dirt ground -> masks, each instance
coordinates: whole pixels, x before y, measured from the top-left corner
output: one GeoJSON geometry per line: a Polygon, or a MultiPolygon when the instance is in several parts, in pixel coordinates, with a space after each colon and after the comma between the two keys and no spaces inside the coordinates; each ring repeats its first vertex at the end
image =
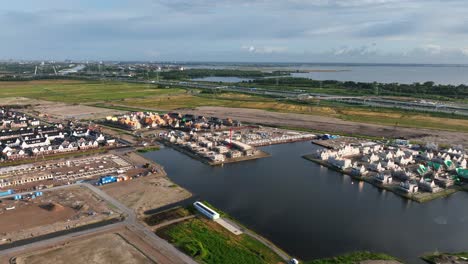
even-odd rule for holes
{"type": "Polygon", "coordinates": [[[65,221],[73,216],[75,212],[72,208],[62,206],[58,204],[54,206],[56,208],[49,210],[39,207],[41,205],[31,204],[30,205],[13,210],[7,211],[1,215],[0,233],[6,233],[15,230],[27,229],[32,228],[37,226],[41,226],[61,221],[65,221]],[[35,221],[31,221],[32,218],[35,221]]]}
{"type": "Polygon", "coordinates": [[[121,202],[128,207],[134,209],[139,217],[143,216],[144,211],[157,208],[183,200],[190,197],[191,193],[171,182],[167,177],[163,176],[150,175],[148,176],[139,178],[128,181],[111,184],[101,187],[104,191],[121,202]]]}
{"type": "Polygon", "coordinates": [[[272,112],[261,110],[237,108],[213,107],[199,107],[194,110],[181,110],[178,112],[190,112],[197,115],[228,117],[245,122],[267,125],[294,127],[331,132],[351,134],[357,134],[378,137],[395,138],[402,137],[412,140],[459,145],[463,145],[467,148],[468,137],[468,133],[425,129],[394,127],[379,125],[367,124],[341,120],[336,118],[299,114],[295,114],[272,112]]]}
{"type": "Polygon", "coordinates": [[[88,224],[102,221],[119,216],[119,212],[108,207],[107,203],[96,197],[94,193],[83,187],[75,187],[66,189],[49,192],[44,192],[43,196],[37,198],[32,200],[16,201],[9,199],[3,199],[0,208],[0,243],[5,243],[24,239],[42,235],[88,224]],[[10,207],[16,207],[12,210],[5,210],[10,207]]]}
{"type": "Polygon", "coordinates": [[[62,103],[50,103],[48,104],[39,104],[33,108],[41,114],[45,114],[52,117],[62,119],[71,119],[69,118],[78,119],[100,119],[110,115],[116,115],[124,113],[124,112],[118,110],[108,109],[96,107],[81,105],[73,105],[62,103]]]}
{"type": "Polygon", "coordinates": [[[93,119],[101,119],[107,117],[105,116],[122,114],[125,112],[117,110],[95,107],[78,104],[68,104],[64,103],[40,100],[21,97],[9,97],[7,98],[0,98],[0,105],[31,105],[33,109],[26,110],[27,113],[42,117],[47,117],[51,123],[52,122],[65,119],[84,119],[88,120],[93,119]]]}
{"type": "Polygon", "coordinates": [[[96,263],[123,263],[134,264],[155,263],[144,255],[144,254],[128,242],[118,234],[105,234],[98,236],[84,240],[72,242],[64,246],[60,246],[32,253],[17,257],[17,264],[34,264],[51,263],[76,264],[87,263],[91,264],[96,263]]]}

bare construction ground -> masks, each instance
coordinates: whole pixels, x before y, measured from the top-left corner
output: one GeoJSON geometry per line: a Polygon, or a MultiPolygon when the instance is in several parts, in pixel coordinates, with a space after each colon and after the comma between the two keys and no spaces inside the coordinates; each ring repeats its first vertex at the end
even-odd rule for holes
{"type": "Polygon", "coordinates": [[[11,199],[3,199],[0,205],[0,243],[6,243],[47,234],[72,228],[88,224],[99,222],[113,218],[119,217],[120,212],[115,209],[109,208],[107,203],[103,201],[93,193],[84,187],[77,187],[49,192],[44,192],[44,195],[35,199],[15,201],[11,199]]]}
{"type": "Polygon", "coordinates": [[[115,110],[83,105],[81,104],[71,104],[41,100],[22,97],[8,97],[6,98],[0,98],[0,105],[31,105],[33,109],[26,109],[25,112],[40,117],[48,119],[53,122],[65,119],[84,119],[88,120],[95,119],[101,119],[111,115],[118,115],[124,113],[123,111],[115,110]]]}
{"type": "Polygon", "coordinates": [[[83,105],[73,105],[62,103],[51,103],[47,104],[40,104],[34,107],[36,111],[40,114],[49,116],[54,118],[63,119],[68,119],[72,118],[77,119],[100,119],[110,115],[116,115],[124,113],[123,111],[102,108],[83,105]]]}
{"type": "Polygon", "coordinates": [[[21,255],[16,258],[16,263],[21,264],[40,264],[45,263],[68,264],[76,264],[87,263],[91,264],[110,263],[143,264],[150,263],[157,263],[145,255],[147,251],[141,250],[132,244],[133,239],[128,232],[120,232],[124,234],[116,233],[111,233],[103,234],[82,240],[78,240],[49,248],[28,253],[21,255]]]}
{"type": "Polygon", "coordinates": [[[211,107],[199,107],[194,110],[181,110],[178,112],[189,112],[198,115],[228,117],[244,122],[276,126],[292,127],[331,132],[372,136],[376,137],[397,138],[402,137],[412,140],[441,143],[456,145],[466,145],[468,140],[468,133],[425,129],[397,127],[360,123],[341,120],[336,118],[301,114],[297,114],[273,112],[262,110],[239,108],[211,107]]]}
{"type": "Polygon", "coordinates": [[[171,182],[166,176],[149,175],[151,176],[142,177],[128,181],[111,184],[101,187],[104,191],[128,207],[133,208],[139,217],[143,216],[144,211],[157,208],[183,200],[190,197],[191,193],[171,182]]]}

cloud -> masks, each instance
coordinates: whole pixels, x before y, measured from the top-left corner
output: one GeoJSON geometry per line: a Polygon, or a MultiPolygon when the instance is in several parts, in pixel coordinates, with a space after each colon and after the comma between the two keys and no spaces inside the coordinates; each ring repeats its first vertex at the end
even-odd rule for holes
{"type": "Polygon", "coordinates": [[[251,60],[262,59],[274,61],[290,61],[345,60],[361,62],[392,59],[390,60],[439,61],[467,62],[468,47],[465,42],[468,37],[467,20],[468,5],[462,0],[220,0],[137,0],[92,1],[50,0],[42,1],[25,0],[15,1],[0,7],[0,30],[6,41],[0,42],[0,59],[20,58],[100,58],[138,60],[153,58],[164,60],[251,60]]]}
{"type": "Polygon", "coordinates": [[[441,54],[442,50],[442,47],[440,45],[432,44],[427,44],[422,46],[422,50],[432,55],[434,55],[441,54]]]}
{"type": "Polygon", "coordinates": [[[288,51],[288,49],[287,47],[269,46],[257,47],[250,45],[251,46],[245,45],[244,44],[241,48],[241,50],[249,52],[249,53],[264,54],[280,53],[284,53],[288,51]]]}
{"type": "Polygon", "coordinates": [[[343,46],[339,48],[336,48],[331,51],[331,55],[332,54],[336,56],[362,56],[373,55],[378,53],[377,48],[377,44],[373,43],[369,45],[365,45],[358,47],[343,46]]]}

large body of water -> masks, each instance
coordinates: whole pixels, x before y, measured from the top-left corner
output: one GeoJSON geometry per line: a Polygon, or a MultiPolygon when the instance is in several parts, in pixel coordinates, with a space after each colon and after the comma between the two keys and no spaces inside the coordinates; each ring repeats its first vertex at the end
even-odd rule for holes
{"type": "Polygon", "coordinates": [[[300,157],[313,152],[318,148],[307,142],[264,147],[263,149],[273,155],[269,158],[226,165],[222,167],[211,167],[168,148],[145,155],[163,165],[172,180],[231,215],[246,225],[272,241],[294,256],[307,260],[335,255],[357,250],[367,250],[387,253],[400,258],[409,263],[420,263],[419,255],[436,250],[452,252],[468,250],[468,211],[465,206],[468,202],[468,193],[462,192],[424,204],[408,201],[392,193],[380,190],[371,185],[353,181],[350,177],[336,173],[300,157]]]}
{"type": "MultiPolygon", "coordinates": [[[[273,67],[263,67],[259,66],[259,69],[266,70],[272,70],[285,69],[294,71],[298,70],[303,71],[316,71],[307,73],[293,73],[292,75],[296,77],[303,77],[318,80],[332,80],[345,81],[368,82],[393,83],[401,83],[410,84],[416,82],[421,82],[432,81],[438,84],[450,84],[455,85],[464,84],[468,84],[468,66],[438,65],[439,66],[405,65],[348,65],[344,64],[326,65],[314,64],[316,65],[304,65],[273,67]]],[[[229,77],[207,77],[199,80],[210,81],[237,82],[243,79],[236,80],[229,77]]],[[[235,69],[242,67],[226,66],[212,66],[212,68],[231,68],[235,69]]],[[[209,68],[207,65],[205,68],[209,68]]]]}
{"type": "Polygon", "coordinates": [[[437,84],[451,84],[455,85],[464,84],[468,84],[468,67],[442,66],[432,67],[434,66],[337,66],[322,66],[317,69],[324,70],[337,70],[334,72],[321,72],[299,73],[294,73],[293,76],[309,78],[317,80],[333,80],[344,81],[367,82],[394,83],[400,83],[409,84],[419,82],[433,81],[437,84]]]}

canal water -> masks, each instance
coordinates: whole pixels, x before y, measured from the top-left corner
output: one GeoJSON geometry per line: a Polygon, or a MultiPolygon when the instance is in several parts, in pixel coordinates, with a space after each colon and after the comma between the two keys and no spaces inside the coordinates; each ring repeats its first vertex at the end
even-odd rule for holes
{"type": "Polygon", "coordinates": [[[262,147],[273,156],[259,160],[228,164],[223,167],[211,167],[169,148],[145,154],[145,156],[163,165],[172,180],[236,218],[242,223],[272,241],[292,255],[305,260],[336,255],[358,250],[366,250],[387,253],[410,263],[420,263],[419,255],[437,250],[450,252],[468,250],[468,193],[462,192],[424,204],[408,201],[389,192],[380,190],[371,185],[354,181],[348,176],[332,171],[300,157],[313,152],[319,148],[309,142],[296,143],[262,147]]]}

